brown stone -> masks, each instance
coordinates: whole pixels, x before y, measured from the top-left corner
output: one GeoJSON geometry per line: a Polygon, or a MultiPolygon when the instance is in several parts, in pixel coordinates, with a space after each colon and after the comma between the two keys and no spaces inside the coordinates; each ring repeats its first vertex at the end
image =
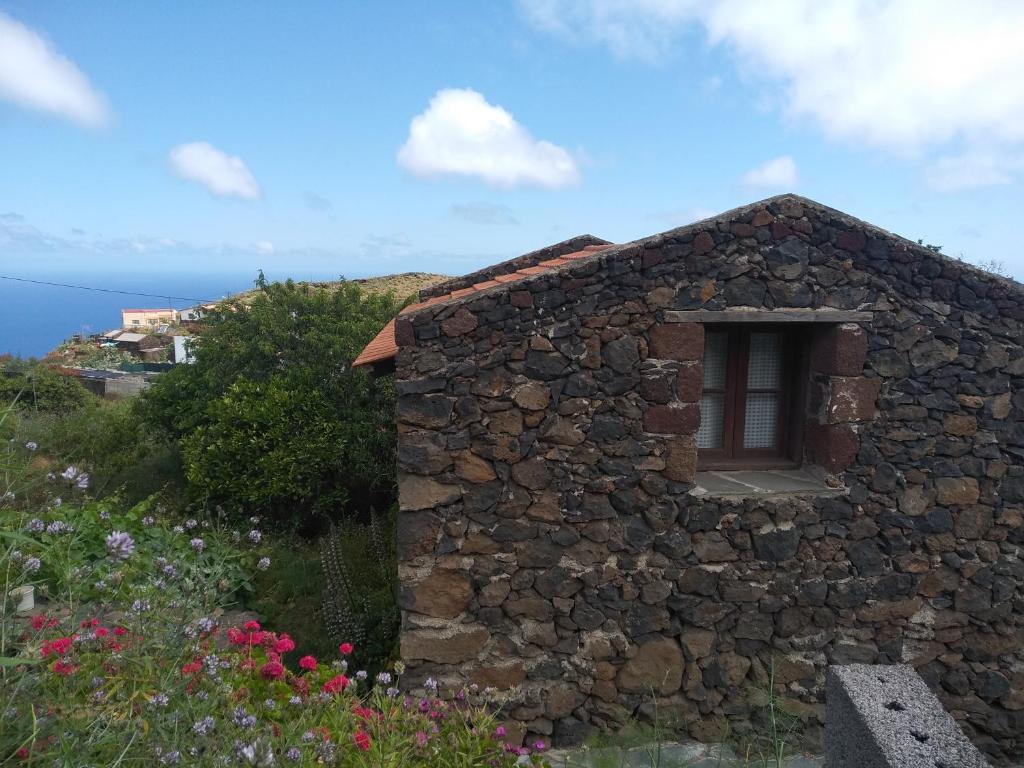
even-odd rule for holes
{"type": "Polygon", "coordinates": [[[680,636],[680,641],[688,659],[693,660],[704,658],[711,655],[715,647],[716,635],[714,631],[692,627],[685,627],[680,636]]]}
{"type": "Polygon", "coordinates": [[[564,683],[557,683],[548,687],[545,705],[545,713],[548,718],[559,719],[569,716],[575,708],[579,697],[577,691],[572,685],[564,683]]]}
{"type": "Polygon", "coordinates": [[[465,307],[460,307],[453,315],[442,321],[441,326],[442,330],[447,336],[452,337],[464,335],[472,331],[477,327],[478,323],[476,316],[465,307]]]}
{"type": "Polygon", "coordinates": [[[954,527],[955,534],[960,538],[975,540],[984,538],[993,526],[993,512],[990,507],[978,505],[961,509],[956,516],[954,527]]]}
{"type": "Polygon", "coordinates": [[[538,597],[526,597],[504,602],[504,608],[507,614],[514,618],[518,617],[543,621],[548,621],[552,619],[554,612],[552,605],[549,601],[538,597]]]}
{"type": "Polygon", "coordinates": [[[731,652],[720,654],[718,661],[722,668],[726,684],[730,687],[736,688],[744,681],[751,666],[750,658],[731,652]]]}
{"type": "Polygon", "coordinates": [[[457,664],[472,660],[482,651],[490,638],[490,633],[483,627],[464,625],[439,630],[433,629],[412,630],[403,632],[401,638],[401,657],[407,661],[425,660],[445,664],[457,664]]]}
{"type": "Polygon", "coordinates": [[[875,623],[882,622],[890,622],[896,619],[902,619],[909,618],[920,610],[922,604],[920,598],[915,597],[892,601],[877,602],[861,608],[857,611],[858,618],[862,621],[875,623]]]}
{"type": "Polygon", "coordinates": [[[417,475],[400,474],[399,481],[399,490],[400,510],[409,511],[428,509],[455,502],[462,496],[462,489],[456,485],[444,484],[431,478],[417,475]]]}
{"type": "Polygon", "coordinates": [[[542,522],[551,523],[559,523],[562,519],[562,513],[559,498],[555,493],[547,492],[539,495],[527,509],[525,513],[528,518],[542,522]]]}
{"type": "Polygon", "coordinates": [[[822,425],[812,421],[807,423],[805,431],[807,452],[814,462],[830,472],[840,472],[852,466],[856,458],[860,445],[860,438],[854,428],[846,424],[822,425]]]}
{"type": "Polygon", "coordinates": [[[771,213],[765,209],[761,209],[755,213],[751,221],[751,225],[756,227],[765,226],[773,222],[773,217],[771,213]]]}
{"type": "Polygon", "coordinates": [[[693,435],[697,430],[700,423],[700,410],[696,404],[673,404],[669,405],[657,404],[649,407],[644,414],[643,421],[644,431],[649,433],[660,434],[693,435]]]}
{"type": "Polygon", "coordinates": [[[637,693],[654,691],[663,695],[671,694],[681,688],[684,663],[682,651],[675,640],[665,637],[649,641],[639,646],[635,655],[620,670],[617,677],[617,685],[620,690],[637,693]]]}
{"type": "Polygon", "coordinates": [[[472,594],[472,588],[467,576],[454,571],[435,569],[424,579],[411,587],[413,598],[412,610],[423,615],[442,618],[455,618],[465,610],[472,594]]]}
{"type": "Polygon", "coordinates": [[[695,534],[692,539],[694,552],[701,563],[733,561],[737,559],[737,554],[727,539],[719,531],[711,531],[701,534],[695,534]]]}
{"type": "Polygon", "coordinates": [[[468,451],[463,451],[455,454],[454,465],[455,473],[462,479],[475,484],[485,483],[495,479],[496,475],[492,464],[468,451]]]}
{"type": "Polygon", "coordinates": [[[539,457],[524,460],[512,466],[511,472],[514,480],[525,488],[532,490],[541,490],[547,487],[551,481],[551,475],[545,460],[539,457]]]}
{"type": "Polygon", "coordinates": [[[693,363],[680,366],[676,380],[676,393],[679,400],[683,402],[696,402],[700,399],[703,388],[703,366],[699,363],[693,363]]]}
{"type": "Polygon", "coordinates": [[[488,419],[487,426],[489,431],[495,434],[520,435],[523,431],[523,419],[521,411],[514,409],[491,414],[488,419]]]}
{"type": "Polygon", "coordinates": [[[829,423],[836,423],[858,421],[869,421],[874,417],[875,405],[883,380],[879,378],[851,377],[833,377],[830,382],[831,390],[827,413],[829,423]]]}
{"type": "Polygon", "coordinates": [[[507,597],[510,591],[510,586],[509,579],[505,578],[490,581],[478,590],[478,601],[483,606],[491,607],[501,605],[507,597]]]}
{"type": "Polygon", "coordinates": [[[859,230],[845,230],[838,233],[835,240],[836,246],[844,250],[852,252],[859,252],[866,246],[866,237],[863,231],[859,230]]]}
{"type": "Polygon", "coordinates": [[[704,351],[704,330],[703,325],[696,323],[665,323],[652,326],[649,332],[649,354],[650,358],[683,361],[696,361],[702,359],[704,351]]]}
{"type": "Polygon", "coordinates": [[[832,375],[843,376],[858,376],[862,374],[867,357],[868,347],[867,333],[859,326],[854,324],[839,324],[818,331],[812,340],[810,360],[812,370],[832,375]]]}
{"type": "Polygon", "coordinates": [[[516,389],[513,395],[513,401],[521,408],[528,410],[542,410],[548,407],[550,400],[550,391],[547,386],[536,382],[532,382],[521,386],[516,389]]]}
{"type": "Polygon", "coordinates": [[[396,346],[400,347],[411,346],[415,344],[415,334],[413,325],[408,319],[399,317],[395,319],[394,335],[396,346]]]}
{"type": "Polygon", "coordinates": [[[500,551],[501,547],[491,538],[481,531],[477,531],[466,536],[460,551],[465,555],[476,554],[494,554],[500,551]]]}
{"type": "Polygon", "coordinates": [[[533,299],[531,291],[512,291],[510,294],[510,302],[512,306],[523,308],[529,307],[533,305],[533,299]]]}
{"type": "Polygon", "coordinates": [[[405,561],[434,552],[442,521],[440,517],[430,512],[403,512],[398,516],[397,537],[399,558],[405,561]]]}
{"type": "Polygon", "coordinates": [[[522,661],[515,661],[511,663],[479,665],[469,671],[469,680],[481,687],[490,687],[500,690],[505,690],[521,684],[526,678],[525,666],[522,661]]]}
{"type": "Polygon", "coordinates": [[[959,478],[937,478],[935,482],[937,502],[942,505],[966,505],[975,504],[980,496],[978,481],[971,477],[963,477],[959,478]]]}
{"type": "Polygon", "coordinates": [[[729,735],[730,728],[728,719],[720,715],[705,715],[689,725],[688,730],[690,736],[699,742],[711,744],[724,742],[729,735]]]}
{"type": "Polygon", "coordinates": [[[950,413],[945,416],[943,420],[943,425],[944,431],[948,434],[956,436],[968,436],[977,432],[977,419],[973,416],[960,413],[950,413]]]}
{"type": "Polygon", "coordinates": [[[1009,416],[1012,409],[1011,392],[1006,392],[992,398],[991,403],[991,414],[994,419],[1002,420],[1009,416]]]}
{"type": "Polygon", "coordinates": [[[568,418],[557,416],[546,423],[540,430],[540,439],[547,442],[565,445],[578,445],[586,439],[585,435],[578,425],[568,418]]]}
{"type": "Polygon", "coordinates": [[[700,233],[694,238],[693,245],[693,253],[696,255],[701,255],[714,249],[715,243],[713,236],[708,232],[705,231],[700,233]]]}
{"type": "Polygon", "coordinates": [[[663,473],[666,478],[675,482],[688,483],[694,482],[697,469],[697,459],[698,455],[696,441],[693,437],[678,437],[666,440],[665,465],[663,473]]]}

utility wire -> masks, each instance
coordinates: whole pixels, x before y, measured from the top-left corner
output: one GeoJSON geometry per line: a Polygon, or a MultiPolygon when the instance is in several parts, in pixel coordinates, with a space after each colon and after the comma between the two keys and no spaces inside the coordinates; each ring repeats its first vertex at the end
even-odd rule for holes
{"type": "Polygon", "coordinates": [[[216,299],[203,299],[192,297],[180,297],[102,288],[75,285],[0,275],[0,279],[42,285],[108,293],[164,299],[169,301],[173,300],[205,303],[219,301],[216,299]]]}

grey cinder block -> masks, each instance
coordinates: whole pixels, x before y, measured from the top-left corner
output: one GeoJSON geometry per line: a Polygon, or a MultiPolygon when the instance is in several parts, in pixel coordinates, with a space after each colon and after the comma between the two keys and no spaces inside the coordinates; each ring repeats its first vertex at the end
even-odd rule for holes
{"type": "Polygon", "coordinates": [[[966,738],[956,722],[912,668],[906,665],[879,665],[854,664],[830,667],[827,680],[827,703],[824,740],[825,752],[825,768],[984,768],[990,766],[978,749],[966,738]]]}

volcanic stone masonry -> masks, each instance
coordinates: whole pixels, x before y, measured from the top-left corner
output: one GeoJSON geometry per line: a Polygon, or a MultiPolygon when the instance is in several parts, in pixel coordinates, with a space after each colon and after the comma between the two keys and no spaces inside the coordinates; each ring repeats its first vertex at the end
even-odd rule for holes
{"type": "Polygon", "coordinates": [[[505,714],[526,732],[564,745],[636,717],[670,719],[700,741],[721,739],[751,716],[750,688],[766,685],[770,669],[788,707],[813,726],[821,721],[827,666],[839,663],[910,663],[978,746],[997,760],[1024,755],[1024,676],[1021,545],[1024,516],[1024,294],[1020,285],[979,271],[801,197],[782,196],[674,231],[606,250],[520,281],[403,315],[396,327],[400,503],[401,651],[413,683],[430,676],[453,686],[469,681],[513,690],[505,714]],[[809,324],[804,456],[836,490],[805,495],[737,499],[694,495],[704,322],[739,307],[755,310],[822,310],[843,321],[809,324]]]}

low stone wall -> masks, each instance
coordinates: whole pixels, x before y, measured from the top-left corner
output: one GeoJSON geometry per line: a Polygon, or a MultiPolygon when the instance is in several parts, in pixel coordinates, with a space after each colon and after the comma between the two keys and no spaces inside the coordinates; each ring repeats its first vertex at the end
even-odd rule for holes
{"type": "Polygon", "coordinates": [[[965,736],[956,723],[912,668],[905,665],[863,665],[833,666],[828,673],[825,733],[825,768],[988,768],[989,764],[965,736]]]}

